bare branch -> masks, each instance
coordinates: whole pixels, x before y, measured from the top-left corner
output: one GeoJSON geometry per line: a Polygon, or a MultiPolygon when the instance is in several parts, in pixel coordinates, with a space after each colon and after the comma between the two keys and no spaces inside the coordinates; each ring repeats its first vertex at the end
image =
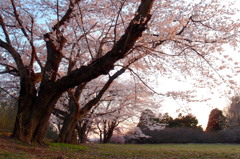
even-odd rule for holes
{"type": "Polygon", "coordinates": [[[117,15],[114,28],[114,46],[116,43],[117,31],[116,28],[117,30],[117,25],[119,17],[121,14],[122,9],[126,1],[127,0],[124,0],[121,5],[117,14],[117,15]]]}
{"type": "Polygon", "coordinates": [[[180,35],[184,32],[188,25],[192,17],[191,15],[189,19],[187,22],[182,28],[176,35],[180,35]]]}
{"type": "MultiPolygon", "coordinates": [[[[83,24],[82,29],[84,33],[83,36],[84,34],[85,39],[87,44],[88,50],[93,61],[93,59],[94,59],[92,51],[91,51],[89,43],[86,32],[84,25],[83,24]]],[[[78,7],[80,14],[81,18],[79,19],[81,19],[81,23],[84,24],[83,20],[83,16],[80,6],[78,6],[78,7]]],[[[79,26],[80,27],[79,23],[77,21],[77,23],[79,26]]],[[[96,25],[95,23],[94,27],[96,25]]]]}
{"type": "Polygon", "coordinates": [[[205,55],[203,55],[196,50],[195,48],[191,48],[192,52],[193,51],[205,61],[212,69],[224,82],[225,80],[218,72],[212,65],[204,56],[205,55]]]}
{"type": "Polygon", "coordinates": [[[140,76],[134,71],[130,68],[127,69],[131,71],[131,73],[132,73],[144,84],[147,88],[156,94],[162,96],[166,96],[166,94],[159,93],[157,92],[153,89],[147,84],[146,85],[146,81],[145,83],[140,76]]]}
{"type": "MultiPolygon", "coordinates": [[[[0,47],[4,48],[6,50],[11,54],[15,61],[18,69],[19,71],[23,70],[25,66],[24,65],[22,61],[21,57],[17,51],[9,44],[5,42],[0,39],[0,47]]],[[[20,74],[22,73],[20,72],[19,72],[20,74]]]]}
{"type": "Polygon", "coordinates": [[[193,16],[191,16],[190,19],[193,23],[198,23],[205,27],[210,29],[215,30],[215,29],[210,26],[203,23],[203,21],[199,20],[195,20],[194,21],[193,16]]]}

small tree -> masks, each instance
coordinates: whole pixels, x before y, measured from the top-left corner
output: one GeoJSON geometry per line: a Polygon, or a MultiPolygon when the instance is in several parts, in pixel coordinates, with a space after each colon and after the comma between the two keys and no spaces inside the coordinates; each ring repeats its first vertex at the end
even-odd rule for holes
{"type": "Polygon", "coordinates": [[[222,111],[216,108],[214,109],[210,112],[210,113],[208,122],[206,130],[208,132],[218,131],[223,129],[225,120],[225,118],[222,111]]]}
{"type": "Polygon", "coordinates": [[[149,131],[156,130],[160,130],[165,128],[165,124],[161,123],[160,119],[156,117],[156,115],[149,109],[144,110],[141,114],[141,116],[138,124],[137,127],[139,127],[142,131],[143,132],[147,134],[149,131]]]}

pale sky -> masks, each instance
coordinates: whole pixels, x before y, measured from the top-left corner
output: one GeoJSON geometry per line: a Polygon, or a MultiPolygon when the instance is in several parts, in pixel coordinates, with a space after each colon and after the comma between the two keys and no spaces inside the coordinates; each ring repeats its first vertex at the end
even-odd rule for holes
{"type": "MultiPolygon", "coordinates": [[[[229,68],[224,69],[217,72],[223,77],[225,81],[224,81],[217,75],[217,79],[221,84],[214,87],[206,85],[204,88],[198,88],[193,86],[195,81],[191,80],[191,76],[181,82],[171,79],[158,78],[159,84],[155,90],[158,92],[165,90],[166,91],[174,91],[172,90],[178,91],[195,90],[195,95],[194,99],[199,100],[209,99],[207,101],[197,102],[199,101],[193,102],[187,102],[180,99],[176,100],[170,97],[165,99],[165,100],[161,105],[160,112],[169,112],[170,116],[176,117],[178,113],[182,112],[184,115],[184,112],[189,112],[196,116],[199,122],[199,125],[202,125],[204,129],[207,126],[208,118],[211,110],[215,108],[222,110],[229,104],[229,99],[234,95],[236,95],[240,84],[239,82],[240,76],[238,73],[240,69],[235,66],[234,67],[234,63],[240,61],[240,55],[239,51],[229,47],[225,47],[223,54],[228,54],[234,61],[230,61],[226,64],[229,68]],[[230,80],[236,83],[235,84],[229,83],[230,80]],[[229,78],[228,74],[234,77],[229,78]]],[[[205,81],[211,80],[206,77],[205,81]]]]}

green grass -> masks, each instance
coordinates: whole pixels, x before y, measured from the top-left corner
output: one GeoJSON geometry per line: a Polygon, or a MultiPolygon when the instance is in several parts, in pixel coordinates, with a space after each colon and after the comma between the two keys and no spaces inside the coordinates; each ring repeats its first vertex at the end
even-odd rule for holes
{"type": "Polygon", "coordinates": [[[48,148],[41,148],[45,152],[38,154],[32,154],[23,150],[17,149],[15,153],[11,153],[6,150],[2,151],[0,146],[0,159],[10,159],[14,158],[23,159],[55,159],[60,156],[64,159],[240,159],[240,145],[228,144],[170,144],[148,145],[132,145],[128,144],[124,145],[106,144],[96,144],[76,145],[55,143],[51,143],[48,148]]]}
{"type": "Polygon", "coordinates": [[[83,151],[88,149],[88,147],[83,145],[75,145],[71,144],[59,143],[50,143],[49,146],[50,144],[50,149],[55,150],[64,150],[74,152],[83,151]]]}
{"type": "Polygon", "coordinates": [[[3,151],[0,150],[0,159],[31,159],[29,158],[34,159],[32,157],[25,153],[24,152],[14,153],[3,151]]]}
{"type": "Polygon", "coordinates": [[[240,146],[238,145],[225,145],[217,144],[211,145],[205,144],[201,145],[197,144],[190,144],[178,145],[174,144],[152,145],[115,145],[107,144],[105,145],[99,145],[97,146],[98,148],[96,156],[101,159],[106,158],[123,158],[130,159],[135,158],[144,159],[148,159],[153,158],[151,159],[164,158],[177,158],[181,159],[188,158],[194,159],[193,158],[199,159],[200,158],[217,158],[215,159],[225,158],[229,159],[230,158],[240,158],[240,146]]]}

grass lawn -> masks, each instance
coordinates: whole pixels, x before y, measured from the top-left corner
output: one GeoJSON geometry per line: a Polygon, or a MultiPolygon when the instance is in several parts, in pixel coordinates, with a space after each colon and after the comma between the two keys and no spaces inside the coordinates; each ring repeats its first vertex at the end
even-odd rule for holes
{"type": "Polygon", "coordinates": [[[126,145],[104,144],[97,144],[75,145],[63,144],[55,143],[51,143],[48,148],[44,148],[37,146],[31,146],[20,143],[20,142],[3,138],[0,137],[0,159],[65,159],[202,159],[240,159],[240,145],[220,144],[170,144],[148,145],[126,145]]]}

